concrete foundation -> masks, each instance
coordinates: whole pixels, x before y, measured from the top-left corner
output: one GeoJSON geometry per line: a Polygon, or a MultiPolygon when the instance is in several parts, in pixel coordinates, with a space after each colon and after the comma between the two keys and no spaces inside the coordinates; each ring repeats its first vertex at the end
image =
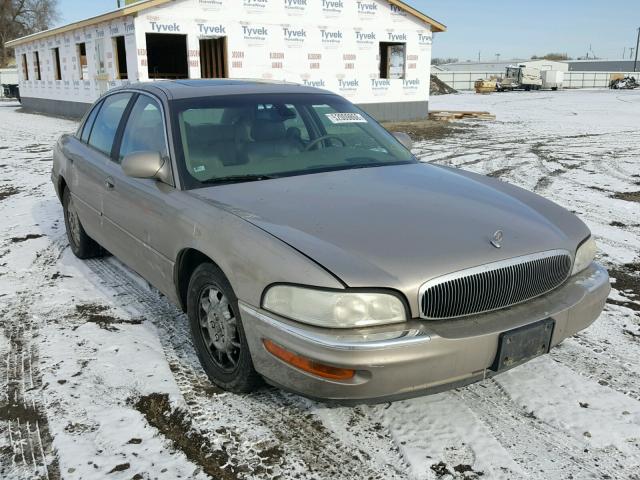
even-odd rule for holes
{"type": "Polygon", "coordinates": [[[370,103],[357,105],[363,110],[380,122],[399,121],[406,121],[424,119],[428,118],[428,101],[415,101],[411,102],[399,102],[377,103],[370,103]]]}
{"type": "Polygon", "coordinates": [[[23,107],[27,110],[39,113],[49,114],[59,116],[79,119],[82,118],[87,111],[92,105],[88,103],[36,98],[22,97],[21,100],[23,107]]]}

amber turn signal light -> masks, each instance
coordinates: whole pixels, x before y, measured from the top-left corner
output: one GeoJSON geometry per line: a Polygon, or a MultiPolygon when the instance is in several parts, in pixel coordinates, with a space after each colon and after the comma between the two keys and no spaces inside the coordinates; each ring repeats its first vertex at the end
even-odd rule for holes
{"type": "Polygon", "coordinates": [[[285,349],[268,339],[263,339],[263,343],[267,351],[276,357],[289,364],[299,369],[320,377],[335,380],[347,380],[352,378],[355,374],[355,370],[340,368],[322,364],[298,355],[285,349]]]}

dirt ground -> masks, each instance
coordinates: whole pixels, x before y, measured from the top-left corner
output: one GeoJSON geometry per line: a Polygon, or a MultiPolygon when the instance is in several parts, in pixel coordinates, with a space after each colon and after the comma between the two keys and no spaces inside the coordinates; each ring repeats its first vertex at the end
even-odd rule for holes
{"type": "Polygon", "coordinates": [[[479,125],[470,123],[462,124],[458,122],[444,122],[424,119],[426,120],[403,122],[386,122],[382,124],[386,129],[392,132],[404,132],[410,135],[414,142],[435,141],[442,139],[449,136],[459,134],[479,127],[479,125]]]}
{"type": "Polygon", "coordinates": [[[231,395],[213,387],[200,367],[189,337],[185,315],[113,257],[80,262],[69,252],[61,209],[50,184],[51,146],[61,133],[75,131],[76,122],[20,112],[18,104],[0,103],[0,438],[0,479],[203,479],[280,478],[317,479],[640,479],[640,200],[640,92],[581,91],[442,96],[432,100],[432,109],[487,110],[497,115],[497,122],[393,124],[388,129],[408,132],[416,138],[414,153],[424,161],[482,172],[539,193],[575,212],[590,226],[601,248],[597,259],[609,268],[614,287],[603,315],[592,327],[562,344],[550,354],[482,383],[436,395],[384,405],[345,407],[327,405],[267,387],[251,395],[231,395]]]}

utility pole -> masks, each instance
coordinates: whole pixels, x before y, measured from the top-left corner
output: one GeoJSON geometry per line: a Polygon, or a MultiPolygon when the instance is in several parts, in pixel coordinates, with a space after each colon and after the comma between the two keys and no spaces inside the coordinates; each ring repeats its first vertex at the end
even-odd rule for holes
{"type": "Polygon", "coordinates": [[[478,63],[482,62],[481,61],[481,51],[479,51],[478,54],[478,63]]]}
{"type": "Polygon", "coordinates": [[[496,56],[497,61],[499,64],[501,54],[499,53],[497,53],[496,56]]]}
{"type": "Polygon", "coordinates": [[[637,43],[635,51],[634,71],[635,72],[637,71],[638,57],[638,49],[640,49],[640,28],[639,26],[638,31],[637,43]]]}

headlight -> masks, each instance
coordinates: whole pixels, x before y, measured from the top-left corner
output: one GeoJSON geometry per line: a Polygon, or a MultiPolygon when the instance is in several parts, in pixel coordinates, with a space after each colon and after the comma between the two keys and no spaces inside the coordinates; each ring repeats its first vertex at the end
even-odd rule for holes
{"type": "Polygon", "coordinates": [[[597,246],[593,237],[591,237],[581,245],[577,250],[575,257],[574,266],[573,265],[572,276],[586,269],[593,261],[595,257],[597,250],[597,246]]]}
{"type": "Polygon", "coordinates": [[[332,291],[284,285],[277,285],[268,289],[263,300],[263,308],[272,312],[294,320],[313,325],[331,328],[350,328],[397,323],[406,321],[406,314],[403,302],[397,297],[391,294],[366,292],[332,291]]]}

